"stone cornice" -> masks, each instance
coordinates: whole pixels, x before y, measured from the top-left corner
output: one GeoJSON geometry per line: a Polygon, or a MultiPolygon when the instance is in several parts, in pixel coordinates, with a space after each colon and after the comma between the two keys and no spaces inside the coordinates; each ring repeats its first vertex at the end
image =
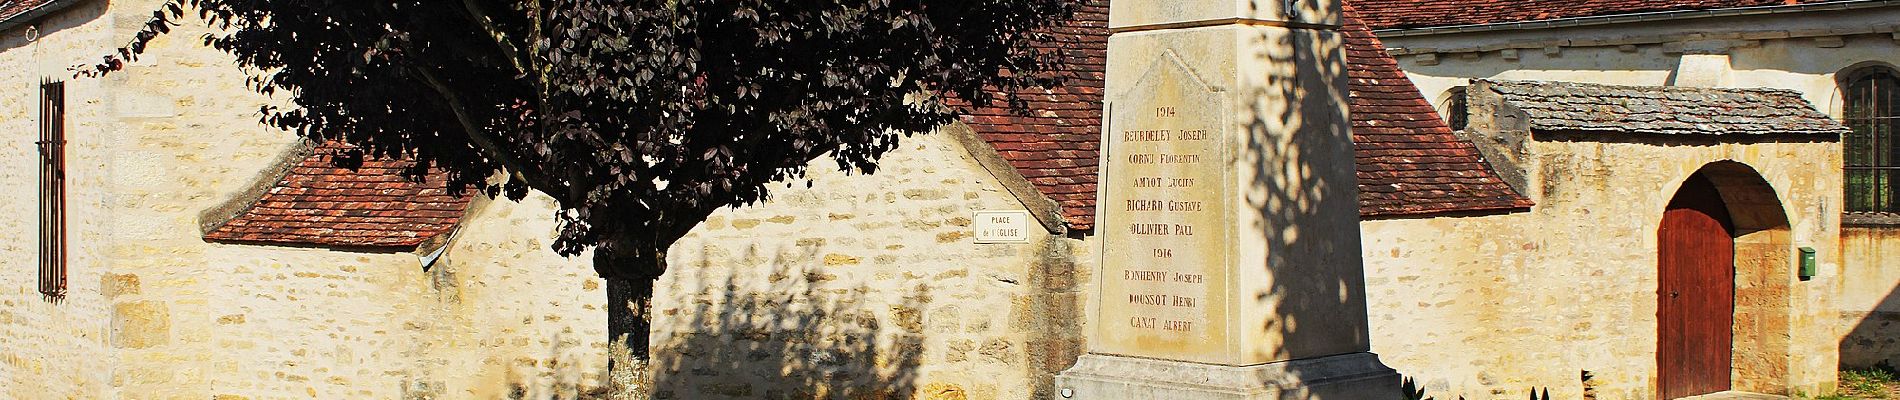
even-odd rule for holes
{"type": "Polygon", "coordinates": [[[1815,39],[1816,46],[1827,47],[1841,41],[1841,37],[1861,35],[1892,35],[1895,41],[1900,41],[1900,24],[1895,26],[1796,30],[1772,30],[1654,35],[1636,35],[1610,39],[1558,39],[1531,41],[1515,41],[1478,46],[1441,48],[1429,47],[1390,47],[1387,51],[1395,56],[1433,54],[1487,53],[1511,50],[1549,50],[1570,47],[1611,47],[1653,45],[1664,45],[1666,52],[1674,53],[1719,51],[1734,47],[1753,47],[1763,40],[1788,39],[1815,39]]]}
{"type": "Polygon", "coordinates": [[[1406,37],[1498,31],[1514,31],[1621,24],[1742,16],[1767,15],[1823,11],[1854,10],[1900,6],[1900,0],[1850,0],[1819,3],[1711,9],[1664,11],[1609,15],[1481,24],[1374,30],[1375,34],[1388,39],[1406,37]]]}
{"type": "MultiPolygon", "coordinates": [[[[1900,42],[1900,0],[1850,2],[1869,6],[1853,9],[1824,8],[1775,14],[1747,14],[1662,20],[1650,19],[1601,24],[1458,30],[1442,30],[1426,33],[1422,30],[1390,30],[1379,32],[1393,56],[1415,56],[1412,61],[1421,65],[1434,65],[1441,56],[1454,55],[1468,60],[1494,53],[1511,61],[1526,51],[1536,51],[1555,56],[1567,48],[1617,48],[1626,52],[1635,52],[1646,46],[1659,46],[1667,54],[1727,54],[1731,49],[1757,47],[1765,40],[1803,40],[1816,47],[1833,48],[1843,47],[1848,37],[1881,36],[1900,42]]],[[[1846,4],[1842,3],[1821,3],[1813,6],[1846,4]]]]}

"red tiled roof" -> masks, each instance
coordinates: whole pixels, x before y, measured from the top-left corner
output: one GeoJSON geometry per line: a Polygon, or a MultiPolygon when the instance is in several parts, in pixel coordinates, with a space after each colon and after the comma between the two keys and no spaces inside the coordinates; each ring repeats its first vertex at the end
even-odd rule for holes
{"type": "Polygon", "coordinates": [[[1067,58],[1070,71],[1061,71],[1066,80],[1061,86],[1049,90],[1035,89],[1018,93],[1028,104],[1027,116],[1013,113],[1006,107],[988,107],[976,109],[962,119],[969,126],[1045,196],[1058,203],[1071,228],[1087,231],[1093,226],[1099,141],[1108,32],[1107,22],[1108,0],[1079,0],[1074,21],[1055,28],[1056,40],[1044,48],[1058,50],[1067,58]]]}
{"type": "Polygon", "coordinates": [[[53,0],[0,0],[0,21],[8,20],[21,15],[28,11],[51,2],[53,0]]]}
{"type": "MultiPolygon", "coordinates": [[[[1360,180],[1362,216],[1394,216],[1526,208],[1533,203],[1514,191],[1483,161],[1475,146],[1456,137],[1384,50],[1383,46],[1355,16],[1346,30],[1355,148],[1360,180]]],[[[1030,116],[1017,115],[1002,107],[977,109],[963,119],[1042,193],[1057,201],[1072,228],[1086,230],[1093,225],[1107,36],[1107,1],[1083,0],[1075,22],[1057,30],[1060,38],[1049,47],[1066,50],[1074,70],[1062,87],[1022,94],[1030,101],[1030,116]]]]}
{"type": "Polygon", "coordinates": [[[1367,217],[1394,216],[1526,208],[1533,203],[1515,191],[1494,172],[1473,144],[1458,138],[1384,49],[1383,45],[1357,17],[1349,5],[1343,30],[1347,56],[1351,118],[1360,191],[1361,215],[1367,217]]]}
{"type": "Polygon", "coordinates": [[[368,160],[356,171],[333,166],[327,152],[321,149],[294,167],[259,199],[239,215],[204,235],[206,241],[364,248],[403,248],[414,247],[453,228],[466,210],[470,196],[450,196],[444,186],[447,178],[433,175],[420,184],[403,178],[401,174],[407,162],[387,160],[368,160]]]}
{"type": "Polygon", "coordinates": [[[1516,22],[1667,11],[1716,9],[1744,7],[1819,3],[1829,0],[1349,0],[1354,7],[1361,11],[1366,24],[1375,29],[1412,28],[1516,22]]]}
{"type": "MultiPolygon", "coordinates": [[[[1345,31],[1352,118],[1362,217],[1395,216],[1526,208],[1532,204],[1502,181],[1481,158],[1474,145],[1456,138],[1363,23],[1349,12],[1345,31]]],[[[257,202],[234,219],[204,235],[210,241],[361,247],[411,247],[454,228],[470,198],[447,195],[440,176],[419,184],[401,178],[402,162],[369,160],[357,172],[333,167],[325,155],[314,155],[303,160],[257,202]]],[[[1075,22],[1055,29],[1059,38],[1047,47],[1064,50],[1072,68],[1063,87],[1019,93],[1030,105],[1025,116],[1002,107],[978,108],[962,119],[1042,193],[1059,203],[1072,229],[1088,230],[1093,226],[1107,31],[1107,0],[1083,0],[1075,22]]]]}

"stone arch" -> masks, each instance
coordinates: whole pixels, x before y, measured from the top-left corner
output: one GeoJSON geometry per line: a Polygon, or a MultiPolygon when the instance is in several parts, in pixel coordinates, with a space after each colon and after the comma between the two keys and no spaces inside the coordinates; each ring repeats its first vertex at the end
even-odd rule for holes
{"type": "Polygon", "coordinates": [[[1450,88],[1440,95],[1438,105],[1439,114],[1454,131],[1464,131],[1469,120],[1468,85],[1458,85],[1450,88]]]}
{"type": "Polygon", "coordinates": [[[1889,62],[1876,60],[1871,60],[1852,64],[1839,70],[1834,74],[1834,78],[1838,84],[1844,84],[1847,82],[1867,73],[1881,69],[1885,69],[1891,71],[1900,71],[1900,67],[1889,62]]]}
{"type": "Polygon", "coordinates": [[[1835,72],[1832,76],[1835,84],[1825,110],[1829,116],[1837,120],[1845,118],[1847,101],[1845,91],[1847,86],[1851,81],[1869,73],[1884,69],[1900,73],[1900,67],[1888,62],[1875,60],[1869,60],[1852,64],[1835,72]]]}
{"type": "Polygon", "coordinates": [[[1731,384],[1733,390],[1773,394],[1788,394],[1791,359],[1792,288],[1795,280],[1793,242],[1786,210],[1773,186],[1753,167],[1734,161],[1719,161],[1705,165],[1695,173],[1712,182],[1728,210],[1735,247],[1735,298],[1732,331],[1733,366],[1731,384]]]}

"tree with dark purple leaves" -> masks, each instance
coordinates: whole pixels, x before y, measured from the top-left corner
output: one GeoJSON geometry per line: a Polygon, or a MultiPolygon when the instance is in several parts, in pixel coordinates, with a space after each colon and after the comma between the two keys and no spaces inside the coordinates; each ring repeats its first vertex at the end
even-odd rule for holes
{"type": "Polygon", "coordinates": [[[1033,44],[1050,40],[1050,27],[1073,11],[1066,0],[532,0],[522,1],[168,0],[127,45],[97,64],[74,67],[79,75],[107,75],[145,52],[149,43],[194,16],[213,30],[202,43],[227,53],[254,72],[246,84],[261,94],[287,94],[295,107],[263,107],[263,122],[317,143],[344,143],[338,162],[347,168],[366,158],[407,160],[411,180],[441,169],[451,187],[519,201],[532,189],[555,199],[558,234],[551,249],[567,257],[591,250],[595,269],[608,283],[610,340],[627,342],[635,360],[646,360],[653,282],[667,270],[665,251],[717,209],[763,202],[777,185],[809,184],[806,167],[822,157],[843,171],[868,174],[904,137],[951,122],[969,106],[1020,105],[1013,92],[1056,84],[1060,57],[1033,44]]]}

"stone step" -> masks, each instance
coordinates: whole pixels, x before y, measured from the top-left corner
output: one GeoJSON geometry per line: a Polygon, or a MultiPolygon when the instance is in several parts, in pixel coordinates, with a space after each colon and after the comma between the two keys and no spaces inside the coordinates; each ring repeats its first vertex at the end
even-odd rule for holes
{"type": "Polygon", "coordinates": [[[1732,391],[1727,391],[1703,395],[1687,397],[1678,400],[1785,400],[1791,398],[1783,396],[1732,391]]]}

